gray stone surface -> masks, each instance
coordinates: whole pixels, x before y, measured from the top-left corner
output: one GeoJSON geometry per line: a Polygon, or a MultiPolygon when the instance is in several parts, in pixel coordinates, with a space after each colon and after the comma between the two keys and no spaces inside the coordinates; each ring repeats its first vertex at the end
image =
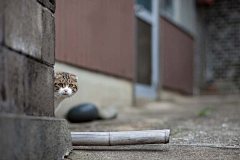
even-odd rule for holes
{"type": "Polygon", "coordinates": [[[223,97],[213,98],[215,97],[211,97],[213,102],[209,102],[204,98],[199,100],[193,99],[189,102],[184,103],[162,102],[150,102],[144,105],[143,107],[127,108],[123,106],[118,109],[119,113],[117,119],[102,121],[95,121],[91,123],[74,124],[70,124],[70,129],[73,131],[114,131],[137,130],[164,129],[171,129],[172,136],[170,136],[170,144],[180,145],[203,145],[221,147],[240,147],[240,106],[240,102],[236,100],[228,100],[223,97]]]}
{"type": "Polygon", "coordinates": [[[67,153],[72,149],[70,133],[68,127],[66,120],[57,118],[38,117],[26,116],[22,116],[11,114],[0,114],[0,129],[1,127],[0,138],[1,144],[0,146],[1,160],[15,160],[13,159],[21,160],[59,160],[67,153]]]}
{"type": "Polygon", "coordinates": [[[1,72],[0,70],[1,77],[1,81],[0,89],[1,93],[0,100],[0,112],[22,114],[38,116],[54,116],[54,112],[53,88],[53,68],[42,64],[26,57],[25,55],[17,53],[6,48],[1,48],[0,56],[1,58],[1,72]]]}
{"type": "MultiPolygon", "coordinates": [[[[55,39],[55,31],[54,16],[51,11],[35,0],[0,0],[0,146],[1,160],[58,160],[71,151],[72,147],[71,137],[66,120],[57,118],[53,118],[54,114],[53,81],[53,74],[55,39]]],[[[48,1],[56,3],[54,0],[48,1]]],[[[47,1],[42,2],[46,3],[47,1]]]]}
{"type": "Polygon", "coordinates": [[[212,96],[196,97],[192,98],[188,97],[177,96],[177,97],[167,99],[167,101],[153,102],[144,100],[138,101],[137,106],[131,108],[122,106],[118,108],[119,114],[116,119],[101,121],[95,121],[87,123],[75,124],[70,124],[70,130],[78,132],[81,131],[118,131],[141,130],[164,129],[171,129],[170,140],[169,145],[152,145],[126,146],[96,147],[92,146],[84,147],[76,147],[69,159],[124,159],[205,159],[239,159],[240,153],[240,103],[239,96],[212,96]]]}
{"type": "Polygon", "coordinates": [[[3,39],[3,10],[4,6],[5,2],[4,4],[5,1],[1,1],[0,6],[0,45],[2,43],[3,39]]]}
{"type": "Polygon", "coordinates": [[[54,64],[55,60],[55,41],[55,20],[54,16],[51,12],[44,8],[43,8],[42,12],[43,28],[43,33],[42,50],[42,60],[46,62],[49,62],[50,64],[54,64]]]}
{"type": "Polygon", "coordinates": [[[53,12],[55,12],[56,4],[55,0],[38,0],[38,2],[42,4],[48,8],[53,12]]]}
{"type": "Polygon", "coordinates": [[[20,51],[29,55],[33,56],[33,57],[41,59],[41,45],[42,41],[41,36],[43,28],[42,23],[42,7],[36,1],[30,0],[25,0],[23,3],[23,0],[6,0],[7,2],[5,6],[4,13],[4,17],[5,43],[10,47],[18,51],[20,51]]]}
{"type": "Polygon", "coordinates": [[[22,52],[33,57],[44,61],[52,65],[54,64],[54,49],[49,48],[54,48],[53,43],[54,45],[54,32],[50,33],[52,31],[54,31],[53,19],[53,15],[50,16],[51,12],[47,13],[43,8],[37,1],[29,0],[5,0],[5,4],[4,11],[4,40],[6,45],[14,50],[22,52]],[[49,37],[51,40],[46,41],[49,37]],[[46,43],[50,41],[52,43],[46,43]],[[50,52],[52,53],[45,53],[50,52]]]}
{"type": "Polygon", "coordinates": [[[164,145],[140,145],[138,146],[122,146],[114,147],[116,146],[108,147],[93,147],[89,148],[85,147],[76,147],[74,151],[66,160],[74,160],[91,159],[98,160],[103,159],[103,160],[107,159],[112,160],[156,160],[160,159],[167,160],[181,160],[179,159],[186,160],[215,160],[219,159],[224,160],[238,160],[240,155],[240,149],[228,148],[214,148],[194,146],[186,146],[164,145]]]}

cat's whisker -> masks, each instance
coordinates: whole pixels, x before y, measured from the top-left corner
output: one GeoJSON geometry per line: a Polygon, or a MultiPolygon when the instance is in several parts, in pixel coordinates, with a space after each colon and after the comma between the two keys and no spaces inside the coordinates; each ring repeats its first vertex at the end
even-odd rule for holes
{"type": "Polygon", "coordinates": [[[72,99],[75,100],[75,97],[77,96],[72,95],[72,99]]]}
{"type": "Polygon", "coordinates": [[[57,103],[59,99],[60,98],[59,93],[57,97],[57,103]]]}

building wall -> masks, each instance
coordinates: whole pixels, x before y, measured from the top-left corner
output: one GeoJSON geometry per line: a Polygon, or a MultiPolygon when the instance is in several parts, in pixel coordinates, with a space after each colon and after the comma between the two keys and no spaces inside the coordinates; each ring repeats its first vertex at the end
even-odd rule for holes
{"type": "Polygon", "coordinates": [[[160,25],[161,31],[160,33],[161,37],[161,45],[160,49],[162,68],[163,86],[169,88],[183,92],[189,94],[196,94],[198,90],[198,81],[199,73],[198,66],[199,62],[198,55],[200,54],[195,54],[195,50],[198,49],[197,40],[197,35],[199,27],[196,20],[197,16],[196,6],[196,2],[192,0],[186,0],[182,1],[176,0],[170,1],[161,1],[161,13],[160,11],[162,17],[160,25]]]}
{"type": "Polygon", "coordinates": [[[135,45],[135,39],[134,32],[135,34],[134,6],[135,0],[119,0],[115,1],[109,0],[72,0],[70,4],[65,0],[58,0],[57,2],[56,17],[56,59],[59,61],[71,64],[83,68],[100,72],[107,74],[129,79],[133,78],[133,60],[135,45]]]}
{"type": "Polygon", "coordinates": [[[161,61],[162,81],[163,87],[180,91],[184,93],[191,94],[193,93],[193,72],[194,68],[193,64],[194,48],[194,39],[186,32],[168,20],[163,17],[160,18],[161,30],[161,35],[160,40],[161,46],[160,50],[161,56],[161,61]]]}
{"type": "Polygon", "coordinates": [[[174,21],[179,24],[185,28],[190,32],[193,34],[197,33],[196,32],[196,12],[195,7],[196,9],[196,4],[195,0],[173,0],[174,12],[173,10],[174,15],[173,17],[174,21]]]}
{"type": "Polygon", "coordinates": [[[206,70],[204,76],[205,90],[210,90],[214,91],[218,93],[240,93],[240,28],[240,0],[215,0],[213,5],[211,7],[205,8],[205,14],[204,18],[206,25],[205,31],[207,36],[206,45],[206,70]]]}

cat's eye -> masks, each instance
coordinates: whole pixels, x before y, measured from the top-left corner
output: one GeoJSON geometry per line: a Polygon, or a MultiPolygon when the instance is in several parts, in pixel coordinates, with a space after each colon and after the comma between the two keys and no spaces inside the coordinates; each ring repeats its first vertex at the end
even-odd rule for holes
{"type": "Polygon", "coordinates": [[[74,84],[69,84],[69,87],[72,87],[73,85],[74,84]]]}
{"type": "Polygon", "coordinates": [[[64,85],[62,83],[58,83],[58,85],[62,87],[64,85]]]}

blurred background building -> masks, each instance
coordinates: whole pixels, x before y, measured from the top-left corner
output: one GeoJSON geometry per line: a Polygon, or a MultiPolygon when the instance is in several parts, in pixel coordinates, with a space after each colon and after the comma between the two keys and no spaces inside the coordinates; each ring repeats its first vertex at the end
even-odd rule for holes
{"type": "Polygon", "coordinates": [[[160,93],[165,89],[180,92],[188,95],[211,94],[240,94],[240,29],[240,0],[114,0],[73,0],[69,3],[63,0],[58,0],[56,14],[56,61],[55,70],[73,72],[79,76],[79,92],[72,100],[66,101],[62,104],[67,106],[85,102],[92,102],[104,106],[112,106],[131,105],[132,101],[135,97],[141,97],[155,99],[160,99],[160,93]]]}

